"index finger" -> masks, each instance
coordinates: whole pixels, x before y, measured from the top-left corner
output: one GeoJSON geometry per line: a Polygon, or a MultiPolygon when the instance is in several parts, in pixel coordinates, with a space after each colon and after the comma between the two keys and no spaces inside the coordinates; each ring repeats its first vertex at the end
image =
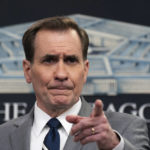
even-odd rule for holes
{"type": "Polygon", "coordinates": [[[76,116],[72,115],[68,115],[67,117],[66,115],[66,120],[71,123],[76,124],[77,123],[84,118],[86,117],[76,116]]]}
{"type": "Polygon", "coordinates": [[[103,104],[101,100],[96,100],[95,103],[95,105],[93,110],[91,114],[91,117],[101,116],[103,112],[103,104]]]}

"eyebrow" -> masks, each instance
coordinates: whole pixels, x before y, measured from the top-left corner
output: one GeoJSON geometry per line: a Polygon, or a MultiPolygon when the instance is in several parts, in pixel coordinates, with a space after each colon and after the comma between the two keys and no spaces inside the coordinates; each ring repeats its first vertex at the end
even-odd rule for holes
{"type": "MultiPolygon", "coordinates": [[[[59,57],[59,55],[54,55],[56,54],[52,55],[54,54],[47,54],[41,58],[41,60],[52,59],[58,59],[59,57]]],[[[78,59],[80,58],[76,55],[72,54],[73,55],[64,55],[64,59],[69,58],[78,59]]]]}
{"type": "Polygon", "coordinates": [[[47,54],[41,58],[43,59],[41,60],[45,59],[54,58],[58,58],[60,56],[58,55],[47,54]]]}
{"type": "Polygon", "coordinates": [[[75,59],[79,59],[77,55],[66,55],[65,54],[64,59],[69,58],[75,59]]]}

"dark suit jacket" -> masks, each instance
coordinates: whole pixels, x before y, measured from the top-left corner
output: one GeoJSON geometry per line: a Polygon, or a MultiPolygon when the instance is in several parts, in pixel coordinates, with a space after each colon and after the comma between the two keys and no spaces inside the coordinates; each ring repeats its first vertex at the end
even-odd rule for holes
{"type": "MultiPolygon", "coordinates": [[[[118,131],[123,137],[125,142],[125,145],[124,150],[150,150],[147,126],[145,121],[137,117],[132,116],[127,114],[123,114],[115,112],[104,112],[107,117],[113,129],[118,131]]],[[[14,120],[9,121],[6,123],[0,126],[0,150],[29,150],[30,148],[30,134],[34,116],[33,115],[33,110],[32,108],[31,112],[26,115],[21,117],[14,120]]],[[[87,144],[83,146],[78,142],[73,142],[73,137],[70,135],[68,138],[64,148],[64,150],[98,150],[97,146],[95,142],[87,144]]],[[[89,116],[92,110],[91,106],[84,100],[82,100],[82,106],[79,115],[84,116],[89,116]]]]}

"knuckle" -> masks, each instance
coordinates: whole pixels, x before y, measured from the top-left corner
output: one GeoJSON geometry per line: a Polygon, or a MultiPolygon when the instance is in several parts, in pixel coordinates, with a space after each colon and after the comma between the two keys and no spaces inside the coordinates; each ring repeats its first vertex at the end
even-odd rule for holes
{"type": "Polygon", "coordinates": [[[82,132],[83,135],[87,135],[88,132],[86,132],[88,131],[83,129],[82,132]]]}
{"type": "Polygon", "coordinates": [[[102,137],[100,138],[104,140],[108,137],[107,136],[106,132],[103,132],[99,135],[102,137]]]}
{"type": "Polygon", "coordinates": [[[80,125],[83,130],[86,126],[87,128],[87,122],[83,120],[83,121],[80,122],[80,125]]]}
{"type": "Polygon", "coordinates": [[[104,115],[103,119],[103,123],[106,123],[104,124],[108,123],[107,119],[104,115]]]}

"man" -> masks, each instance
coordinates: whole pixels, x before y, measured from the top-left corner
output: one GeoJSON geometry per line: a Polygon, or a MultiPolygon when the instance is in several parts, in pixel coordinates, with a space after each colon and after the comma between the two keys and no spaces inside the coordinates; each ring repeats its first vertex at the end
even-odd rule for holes
{"type": "Polygon", "coordinates": [[[96,100],[93,110],[88,103],[80,96],[82,89],[87,77],[89,67],[89,63],[87,59],[88,39],[86,32],[82,29],[72,20],[66,17],[54,17],[41,20],[32,25],[25,33],[23,37],[23,44],[26,58],[23,62],[24,73],[27,83],[32,83],[36,97],[36,102],[34,107],[29,114],[1,125],[0,130],[0,148],[3,150],[40,150],[44,149],[58,150],[56,149],[65,150],[142,150],[146,150],[150,149],[149,144],[148,133],[145,121],[137,117],[134,117],[130,115],[103,111],[103,105],[101,100],[96,100]],[[52,126],[49,120],[54,120],[55,127],[52,126]],[[59,129],[55,128],[59,125],[59,129]],[[50,140],[54,138],[54,141],[50,140]]]}

